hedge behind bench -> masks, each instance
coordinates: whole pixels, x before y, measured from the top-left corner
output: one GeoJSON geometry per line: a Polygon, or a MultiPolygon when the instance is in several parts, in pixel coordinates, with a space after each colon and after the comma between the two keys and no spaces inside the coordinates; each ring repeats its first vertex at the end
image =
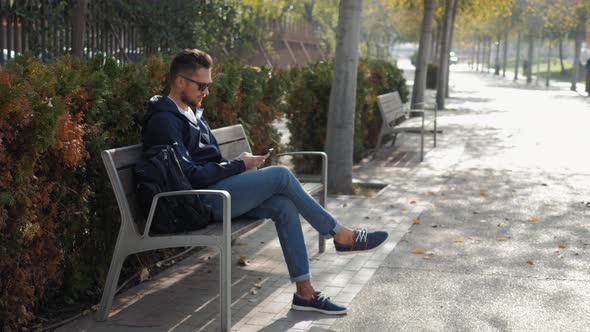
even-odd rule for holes
{"type": "MultiPolygon", "coordinates": [[[[23,57],[0,72],[0,323],[19,326],[31,321],[38,306],[50,303],[97,303],[108,267],[120,219],[117,206],[99,155],[103,149],[138,143],[140,128],[138,124],[150,95],[167,94],[167,78],[168,58],[154,57],[140,63],[120,66],[110,59],[98,57],[89,62],[80,61],[67,57],[61,58],[50,64],[44,64],[31,57],[23,57]]],[[[268,69],[245,66],[235,61],[215,65],[214,83],[211,96],[205,99],[206,116],[213,128],[242,122],[247,129],[255,152],[261,152],[265,147],[278,144],[279,136],[270,124],[277,118],[281,94],[280,75],[272,75],[268,69]]]]}

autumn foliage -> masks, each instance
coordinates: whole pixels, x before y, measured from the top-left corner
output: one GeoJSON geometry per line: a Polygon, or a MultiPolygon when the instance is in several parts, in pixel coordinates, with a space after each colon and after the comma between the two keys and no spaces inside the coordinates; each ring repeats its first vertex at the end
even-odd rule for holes
{"type": "MultiPolygon", "coordinates": [[[[121,218],[99,154],[105,149],[138,143],[142,116],[149,96],[167,93],[166,75],[169,59],[154,57],[137,64],[119,65],[112,59],[99,56],[88,62],[65,57],[46,65],[31,57],[18,58],[0,73],[0,323],[16,326],[23,325],[32,320],[38,307],[50,298],[54,301],[94,303],[98,301],[110,260],[121,218]]],[[[206,99],[206,116],[213,127],[241,122],[247,127],[255,152],[278,142],[278,134],[270,124],[277,118],[280,100],[283,94],[277,79],[269,69],[251,67],[232,61],[217,66],[213,94],[206,99]]]]}

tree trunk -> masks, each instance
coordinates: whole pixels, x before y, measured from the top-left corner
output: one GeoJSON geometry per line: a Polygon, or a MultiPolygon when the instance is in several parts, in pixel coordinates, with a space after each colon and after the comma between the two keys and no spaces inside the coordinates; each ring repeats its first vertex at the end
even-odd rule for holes
{"type": "Polygon", "coordinates": [[[72,52],[73,56],[82,58],[84,54],[84,42],[86,19],[86,15],[88,4],[88,0],[77,0],[77,2],[74,13],[73,24],[73,33],[72,52]]]}
{"type": "Polygon", "coordinates": [[[436,63],[440,62],[440,51],[442,44],[442,37],[444,34],[444,29],[443,25],[440,25],[440,23],[437,29],[437,34],[436,49],[435,49],[433,62],[436,63]]]}
{"type": "Polygon", "coordinates": [[[445,4],[444,23],[442,33],[439,63],[437,82],[436,105],[437,109],[441,110],[445,110],[446,79],[449,60],[449,47],[452,18],[452,13],[456,0],[445,0],[445,4]]]}
{"type": "MultiPolygon", "coordinates": [[[[520,59],[520,55],[521,37],[521,33],[522,32],[518,31],[517,41],[516,52],[516,58],[514,76],[514,77],[515,82],[518,78],[519,67],[520,59]]],[[[523,72],[523,76],[526,76],[526,73],[523,72]]]]}
{"type": "Polygon", "coordinates": [[[336,50],[334,64],[332,85],[330,95],[326,143],[326,150],[329,156],[328,179],[329,191],[343,193],[352,193],[353,137],[354,139],[355,107],[360,35],[362,0],[340,0],[336,50]]]}
{"type": "Polygon", "coordinates": [[[432,34],[432,22],[434,15],[435,4],[434,0],[424,0],[424,7],[423,20],[421,26],[419,47],[415,73],[414,84],[412,91],[411,109],[419,109],[424,107],[424,92],[426,85],[426,79],[428,63],[429,50],[432,34]]]}
{"type": "Polygon", "coordinates": [[[498,37],[496,45],[496,50],[494,68],[494,75],[499,75],[500,71],[500,49],[501,39],[498,35],[498,37]]]}
{"type": "Polygon", "coordinates": [[[503,52],[502,71],[502,77],[506,77],[507,56],[508,46],[508,32],[506,32],[504,36],[504,45],[503,52]]]}
{"type": "Polygon", "coordinates": [[[436,28],[432,27],[431,43],[429,55],[429,63],[436,63],[435,58],[437,50],[437,46],[436,43],[438,39],[438,22],[436,28]]]}
{"type": "Polygon", "coordinates": [[[529,39],[528,58],[527,62],[526,71],[527,83],[532,83],[532,70],[534,50],[534,36],[531,31],[529,35],[529,39]]]}
{"type": "Polygon", "coordinates": [[[546,87],[549,87],[550,83],[551,71],[551,60],[552,46],[552,42],[550,37],[549,39],[549,47],[547,53],[547,66],[546,81],[545,83],[546,87]]]}
{"type": "MultiPolygon", "coordinates": [[[[539,84],[540,76],[540,62],[542,61],[537,61],[536,68],[536,73],[535,84],[537,85],[539,84]]],[[[541,59],[541,54],[544,37],[543,32],[540,39],[540,47],[537,47],[537,54],[539,59],[541,59]]]]}
{"type": "Polygon", "coordinates": [[[481,38],[478,38],[477,41],[476,59],[475,62],[475,69],[478,73],[480,70],[480,61],[481,43],[481,38]]]}
{"type": "Polygon", "coordinates": [[[559,41],[559,55],[561,70],[562,75],[565,71],[565,69],[563,61],[563,40],[560,36],[559,41]]]}
{"type": "Polygon", "coordinates": [[[475,68],[475,57],[477,53],[477,37],[474,41],[473,47],[471,49],[471,64],[469,67],[469,69],[474,70],[475,68]]]}
{"type": "Polygon", "coordinates": [[[582,22],[578,27],[575,36],[575,42],[574,47],[575,45],[574,56],[574,63],[572,73],[572,80],[570,89],[575,92],[577,89],[576,85],[579,78],[580,56],[582,40],[584,23],[582,22]]]}
{"type": "Polygon", "coordinates": [[[492,41],[492,37],[490,37],[488,43],[488,74],[489,74],[491,66],[492,66],[492,54],[493,52],[492,47],[494,44],[492,41]]]}
{"type": "MultiPolygon", "coordinates": [[[[453,10],[452,15],[450,26],[449,44],[448,48],[449,52],[452,50],[454,31],[454,24],[458,8],[458,0],[455,0],[455,2],[453,6],[453,10]]],[[[450,96],[449,86],[450,70],[450,62],[448,62],[447,65],[447,70],[445,88],[445,98],[449,98],[450,96]]]]}

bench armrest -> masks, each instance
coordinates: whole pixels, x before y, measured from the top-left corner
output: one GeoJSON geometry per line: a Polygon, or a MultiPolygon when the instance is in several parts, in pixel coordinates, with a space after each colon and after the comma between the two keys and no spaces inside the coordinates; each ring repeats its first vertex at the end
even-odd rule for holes
{"type": "Polygon", "coordinates": [[[325,152],[319,151],[296,151],[294,152],[288,152],[282,153],[275,155],[275,158],[278,158],[282,156],[303,155],[311,155],[320,156],[322,159],[321,180],[320,182],[326,186],[327,186],[328,170],[328,156],[325,152]]]}
{"type": "Polygon", "coordinates": [[[143,234],[141,235],[141,239],[147,236],[149,232],[155,212],[158,201],[161,197],[173,196],[188,195],[196,195],[209,194],[218,195],[222,196],[223,202],[223,230],[224,234],[230,234],[225,232],[231,232],[231,196],[227,191],[223,190],[181,190],[179,191],[175,191],[163,192],[156,195],[153,198],[148,217],[143,234]]]}

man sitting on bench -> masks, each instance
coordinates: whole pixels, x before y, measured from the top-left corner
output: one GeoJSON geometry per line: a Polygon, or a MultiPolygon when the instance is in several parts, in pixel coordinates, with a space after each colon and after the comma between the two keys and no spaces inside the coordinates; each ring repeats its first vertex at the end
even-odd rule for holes
{"type": "MultiPolygon", "coordinates": [[[[278,236],[291,280],[296,286],[292,307],[297,310],[316,311],[328,314],[343,314],[347,311],[345,307],[334,303],[327,297],[313,288],[310,280],[309,261],[299,217],[300,213],[321,235],[333,237],[337,254],[350,254],[374,251],[388,239],[388,233],[381,231],[352,230],[341,225],[304,190],[300,183],[287,167],[273,166],[249,172],[263,164],[269,155],[253,155],[244,151],[236,160],[223,160],[216,140],[202,115],[201,101],[207,96],[212,81],[211,77],[212,59],[208,54],[196,49],[186,49],[175,56],[170,67],[171,90],[168,96],[151,97],[142,132],[144,150],[156,145],[169,145],[177,141],[177,150],[183,171],[195,189],[227,190],[230,194],[232,219],[238,216],[257,219],[269,218],[274,221],[278,236]]],[[[203,203],[212,206],[213,220],[222,221],[222,201],[220,197],[208,195],[202,198],[203,203]]]]}

